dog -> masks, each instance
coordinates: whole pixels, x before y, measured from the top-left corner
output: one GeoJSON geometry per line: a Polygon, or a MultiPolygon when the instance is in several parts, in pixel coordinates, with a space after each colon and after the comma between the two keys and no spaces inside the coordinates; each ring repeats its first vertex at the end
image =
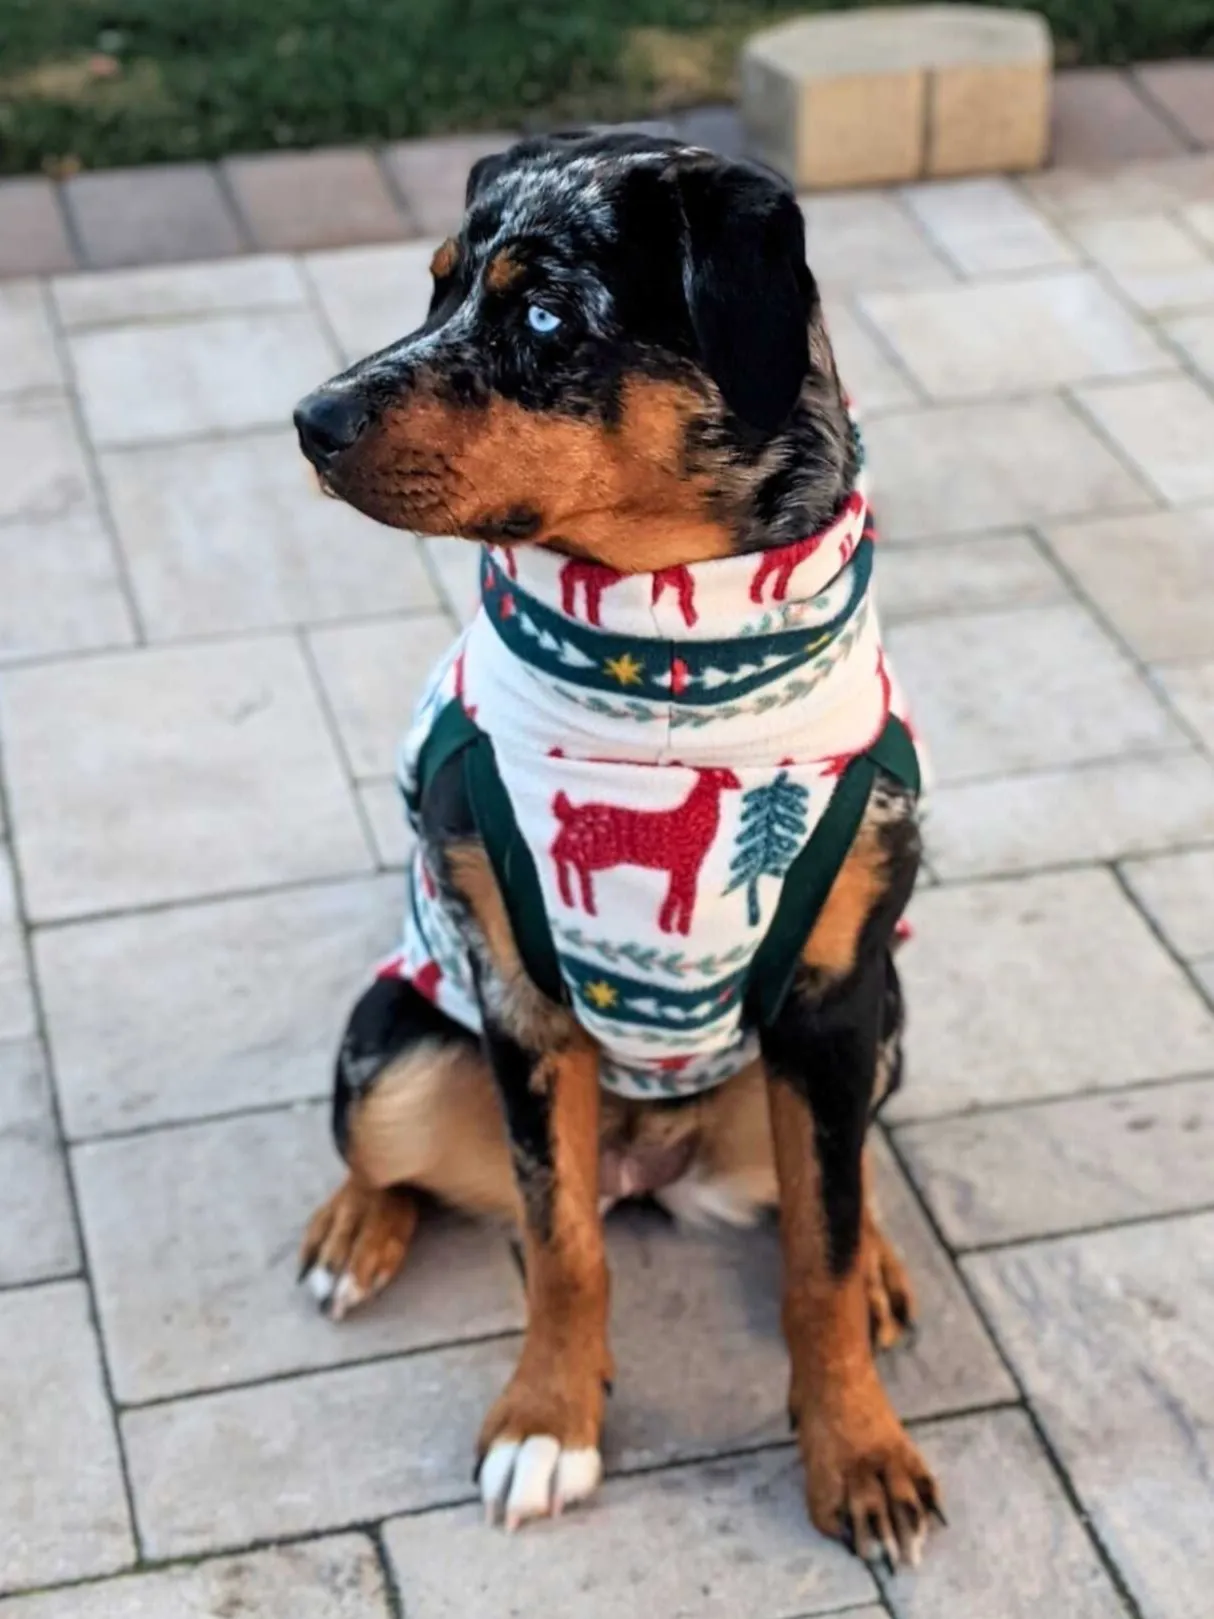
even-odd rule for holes
{"type": "Polygon", "coordinates": [[[403,1265],[424,1197],[517,1223],[524,1251],[528,1321],[517,1369],[480,1431],[477,1477],[489,1517],[513,1527],[589,1497],[598,1484],[605,1397],[612,1375],[602,1211],[617,1199],[652,1193],[678,1216],[744,1222],[777,1208],[785,1273],[782,1319],[791,1362],[789,1400],[813,1524],[863,1557],[916,1564],[942,1500],[935,1478],[894,1413],[873,1360],[912,1324],[913,1290],[876,1217],[865,1156],[866,1127],[901,1075],[902,1002],[892,948],[920,859],[915,768],[884,744],[910,735],[870,607],[871,531],[859,439],[835,366],[794,195],[769,171],[660,138],[622,134],[536,136],[473,166],[462,228],[434,253],[432,305],[422,327],[309,394],[295,412],[301,446],[327,491],[383,524],[482,543],[482,612],[433,679],[404,752],[403,787],[419,837],[406,942],[353,1009],[337,1060],[332,1127],[349,1175],[307,1227],[300,1272],[335,1318],[378,1293],[403,1265]],[[829,823],[836,848],[825,877],[809,858],[829,823]],[[677,988],[682,972],[713,979],[714,990],[677,988]]]}

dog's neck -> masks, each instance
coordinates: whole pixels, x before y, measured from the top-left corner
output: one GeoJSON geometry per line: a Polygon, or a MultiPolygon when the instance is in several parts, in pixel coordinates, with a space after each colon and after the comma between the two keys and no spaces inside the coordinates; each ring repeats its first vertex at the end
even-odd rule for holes
{"type": "Polygon", "coordinates": [[[828,631],[855,610],[867,593],[872,564],[871,518],[861,473],[838,508],[821,528],[780,547],[646,572],[621,573],[592,561],[564,557],[540,547],[484,548],[481,579],[482,608],[511,652],[537,674],[556,678],[598,657],[617,674],[622,696],[679,698],[681,680],[695,681],[690,671],[715,644],[728,643],[736,656],[750,642],[756,658],[811,658],[828,631]],[[657,645],[687,642],[686,666],[661,654],[657,645]],[[663,691],[646,691],[645,669],[662,671],[663,691]]]}

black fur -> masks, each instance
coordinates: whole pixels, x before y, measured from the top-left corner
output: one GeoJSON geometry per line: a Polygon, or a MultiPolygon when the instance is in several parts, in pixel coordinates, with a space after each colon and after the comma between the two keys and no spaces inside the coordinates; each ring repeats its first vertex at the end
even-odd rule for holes
{"type": "Polygon", "coordinates": [[[466,1031],[437,1008],[408,982],[392,976],[374,981],[358,1001],[348,1021],[336,1059],[332,1113],[333,1134],[339,1151],[345,1156],[348,1143],[350,1110],[371,1089],[388,1064],[424,1040],[444,1044],[454,1041],[475,1045],[466,1031]]]}
{"type": "MultiPolygon", "coordinates": [[[[875,1107],[896,1088],[901,1076],[902,995],[890,947],[894,926],[910,899],[921,856],[919,829],[912,816],[892,816],[881,828],[887,887],[861,929],[854,969],[840,981],[802,965],[774,1025],[760,1032],[762,1053],[771,1077],[790,1086],[811,1112],[821,1178],[821,1195],[832,1269],[840,1277],[849,1271],[857,1253],[863,1209],[862,1156],[865,1135],[875,1107]],[[878,1094],[879,1057],[887,1069],[883,1092],[878,1094]]],[[[883,775],[874,790],[889,813],[905,791],[883,775]]]]}

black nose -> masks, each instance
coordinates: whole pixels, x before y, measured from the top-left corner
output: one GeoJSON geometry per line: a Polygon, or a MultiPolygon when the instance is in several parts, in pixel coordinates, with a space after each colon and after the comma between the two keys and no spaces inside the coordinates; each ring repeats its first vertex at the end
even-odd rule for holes
{"type": "Polygon", "coordinates": [[[295,408],[294,419],[302,451],[319,471],[331,465],[338,456],[353,445],[368,425],[370,418],[364,403],[357,394],[341,389],[321,388],[309,395],[295,408]]]}

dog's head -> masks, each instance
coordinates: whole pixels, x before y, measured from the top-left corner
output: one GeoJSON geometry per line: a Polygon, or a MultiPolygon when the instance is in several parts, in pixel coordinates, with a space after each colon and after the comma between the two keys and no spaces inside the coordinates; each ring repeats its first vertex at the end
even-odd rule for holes
{"type": "Polygon", "coordinates": [[[532,540],[627,571],[644,571],[794,538],[829,515],[851,476],[851,444],[814,282],[805,262],[803,222],[792,193],[769,173],[669,141],[620,134],[532,139],[473,167],[463,225],[433,256],[434,289],[428,317],[417,331],[348,369],[302,402],[295,415],[301,444],[328,489],[382,523],[509,544],[532,540]]]}

